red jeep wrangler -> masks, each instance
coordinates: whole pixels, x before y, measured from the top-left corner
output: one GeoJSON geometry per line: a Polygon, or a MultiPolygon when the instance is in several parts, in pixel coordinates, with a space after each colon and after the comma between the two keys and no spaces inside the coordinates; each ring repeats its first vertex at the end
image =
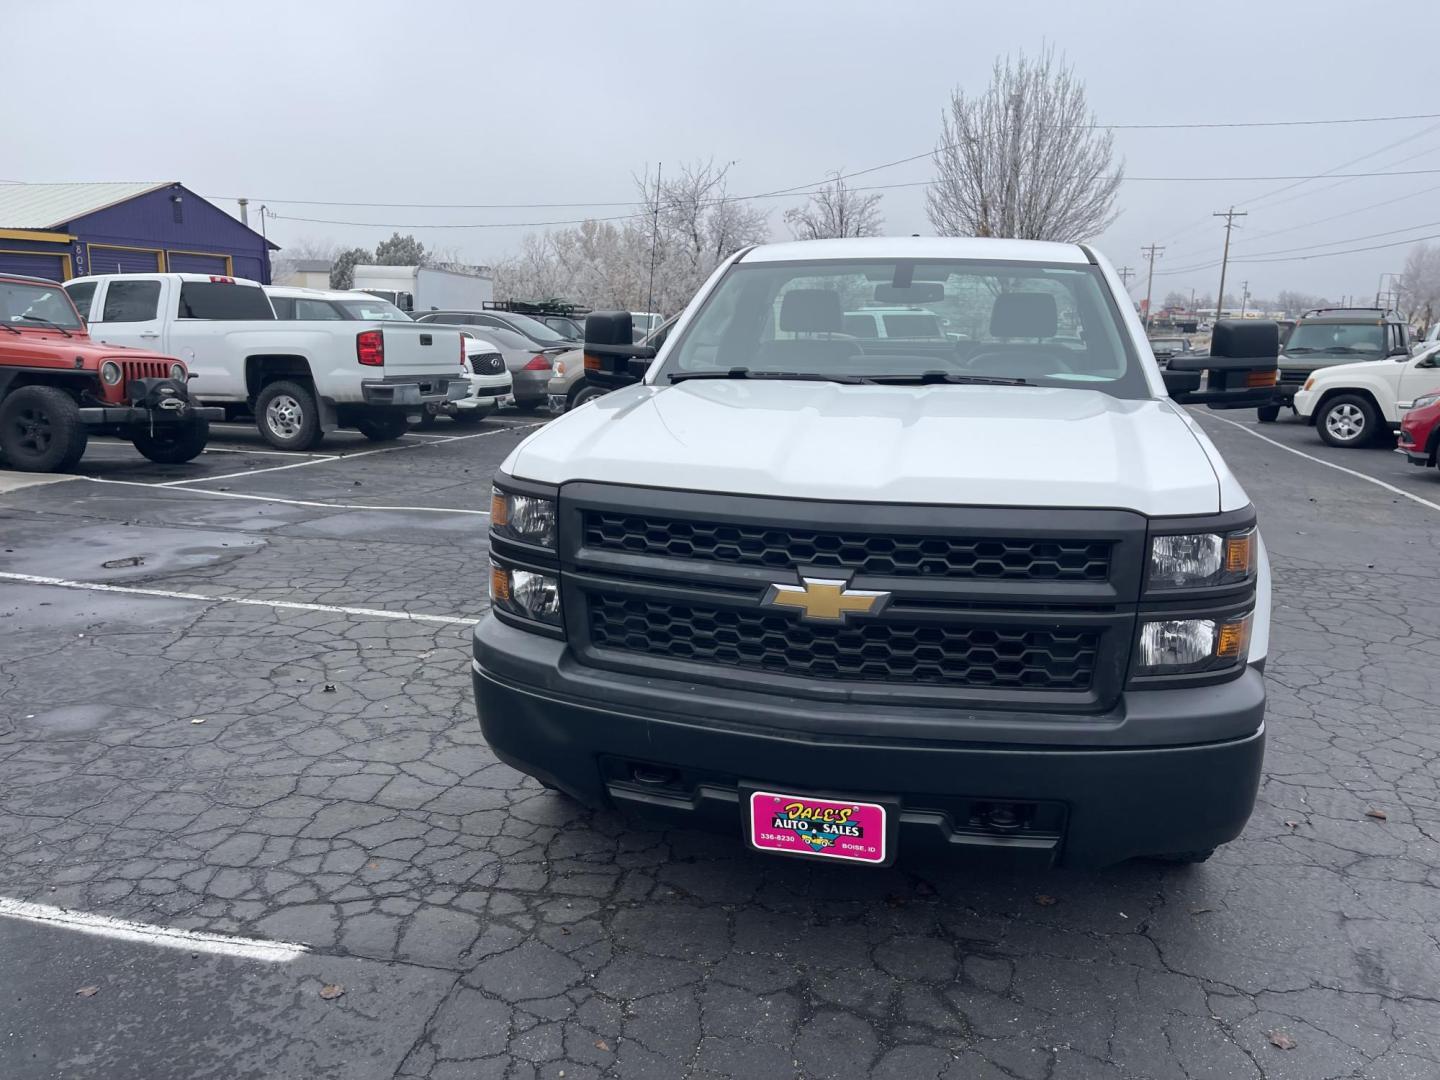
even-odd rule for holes
{"type": "Polygon", "coordinates": [[[140,350],[93,343],[71,300],[58,283],[38,278],[0,274],[0,462],[14,469],[35,472],[65,470],[81,459],[91,431],[128,438],[144,456],[159,463],[180,463],[196,457],[207,444],[210,419],[223,419],[223,409],[197,407],[189,398],[186,366],[178,360],[140,350]]]}

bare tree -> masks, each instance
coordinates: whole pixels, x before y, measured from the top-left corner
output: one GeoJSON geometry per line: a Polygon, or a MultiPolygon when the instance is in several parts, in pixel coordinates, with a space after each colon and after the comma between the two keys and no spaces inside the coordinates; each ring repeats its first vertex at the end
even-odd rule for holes
{"type": "Polygon", "coordinates": [[[1167,309],[1172,309],[1187,310],[1190,303],[1190,299],[1188,295],[1178,291],[1171,291],[1166,294],[1162,302],[1161,306],[1167,309]]]}
{"type": "Polygon", "coordinates": [[[333,241],[306,237],[286,247],[271,258],[271,278],[274,283],[283,284],[295,273],[296,265],[304,261],[317,261],[333,263],[339,251],[339,246],[333,241]]]}
{"type": "Polygon", "coordinates": [[[1113,162],[1113,135],[1097,127],[1087,104],[1084,86],[1051,48],[1035,59],[996,60],[989,89],[973,98],[957,88],[942,119],[942,141],[932,156],[938,176],[927,192],[927,214],[939,235],[1007,237],[1064,241],[1086,241],[1103,231],[1116,217],[1114,202],[1123,177],[1123,163],[1113,162]]]}
{"type": "Polygon", "coordinates": [[[882,233],[883,219],[878,208],[881,201],[880,194],[861,194],[846,186],[843,176],[837,172],[833,180],[816,191],[804,205],[786,210],[783,218],[797,240],[876,236],[882,233]]]}
{"type": "Polygon", "coordinates": [[[1398,305],[1413,319],[1422,323],[1422,333],[1426,332],[1440,314],[1440,248],[1422,242],[1409,249],[1403,271],[1398,281],[1398,305]]]}

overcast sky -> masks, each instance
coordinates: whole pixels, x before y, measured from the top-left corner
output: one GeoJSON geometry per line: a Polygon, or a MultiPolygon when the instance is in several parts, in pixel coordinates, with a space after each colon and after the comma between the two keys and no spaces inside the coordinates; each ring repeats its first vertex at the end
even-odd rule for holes
{"type": "MultiPolygon", "coordinates": [[[[0,109],[0,179],[11,181],[178,180],[234,213],[240,194],[270,207],[269,234],[281,244],[312,238],[371,245],[397,228],[481,264],[515,248],[527,227],[463,228],[459,225],[550,221],[625,213],[619,206],[506,209],[308,205],[299,201],[432,204],[603,203],[633,199],[632,174],[701,157],[733,162],[731,195],[809,184],[836,169],[858,170],[933,148],[951,88],[982,89],[995,56],[1055,44],[1078,70],[1100,123],[1143,124],[1329,119],[1440,112],[1440,82],[1427,49],[1440,25],[1436,0],[1392,0],[1381,9],[1324,0],[1201,4],[815,0],[447,2],[213,2],[0,0],[8,47],[0,109]]],[[[1117,130],[1115,140],[1129,176],[1119,195],[1120,219],[1098,242],[1113,261],[1143,270],[1142,245],[1163,244],[1154,291],[1215,292],[1223,228],[1210,214],[1231,204],[1251,212],[1236,235],[1230,281],[1264,297],[1286,288],[1373,299],[1380,273],[1401,270],[1410,238],[1440,233],[1440,119],[1344,125],[1227,130],[1117,130]],[[1206,182],[1139,178],[1277,175],[1436,169],[1435,173],[1342,180],[1206,182]],[[1401,247],[1301,261],[1241,263],[1245,254],[1313,255],[1318,244],[1334,250],[1406,241],[1401,247]]],[[[920,187],[885,192],[886,231],[930,233],[920,187]]],[[[856,185],[928,181],[932,167],[925,159],[857,178],[856,185]]],[[[776,237],[790,199],[766,200],[776,237]]]]}

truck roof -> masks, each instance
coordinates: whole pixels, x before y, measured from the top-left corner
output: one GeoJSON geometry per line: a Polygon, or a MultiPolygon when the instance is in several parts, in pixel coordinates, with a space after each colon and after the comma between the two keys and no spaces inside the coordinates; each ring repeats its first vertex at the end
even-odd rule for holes
{"type": "Polygon", "coordinates": [[[129,278],[168,279],[183,282],[198,282],[209,283],[218,281],[247,286],[262,287],[258,281],[233,276],[175,272],[153,273],[85,275],[68,279],[66,285],[78,282],[88,282],[119,278],[129,278]]]}
{"type": "Polygon", "coordinates": [[[739,261],[746,263],[827,260],[906,259],[934,259],[1032,262],[1036,263],[1085,265],[1091,260],[1081,245],[1043,241],[985,238],[907,237],[869,237],[782,242],[758,246],[745,253],[739,261]]]}
{"type": "Polygon", "coordinates": [[[262,287],[267,295],[292,298],[306,298],[324,300],[362,300],[371,301],[384,298],[376,297],[373,293],[362,290],[341,290],[312,288],[296,286],[268,285],[262,287]]]}
{"type": "Polygon", "coordinates": [[[36,276],[13,273],[0,273],[0,280],[22,282],[28,284],[35,284],[52,286],[62,284],[56,280],[36,276]]]}

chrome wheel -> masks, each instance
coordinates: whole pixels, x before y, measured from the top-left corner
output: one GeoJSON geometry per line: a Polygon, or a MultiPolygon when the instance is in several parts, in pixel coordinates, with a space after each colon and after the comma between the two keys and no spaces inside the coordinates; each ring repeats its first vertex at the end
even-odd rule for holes
{"type": "Polygon", "coordinates": [[[294,397],[284,394],[278,394],[270,401],[266,409],[265,417],[267,426],[278,438],[289,439],[298,437],[301,432],[304,418],[301,405],[294,397]]]}
{"type": "Polygon", "coordinates": [[[1356,405],[1346,401],[1330,409],[1327,413],[1324,421],[1326,429],[1337,441],[1352,442],[1361,438],[1365,432],[1367,419],[1363,411],[1356,405]]]}

